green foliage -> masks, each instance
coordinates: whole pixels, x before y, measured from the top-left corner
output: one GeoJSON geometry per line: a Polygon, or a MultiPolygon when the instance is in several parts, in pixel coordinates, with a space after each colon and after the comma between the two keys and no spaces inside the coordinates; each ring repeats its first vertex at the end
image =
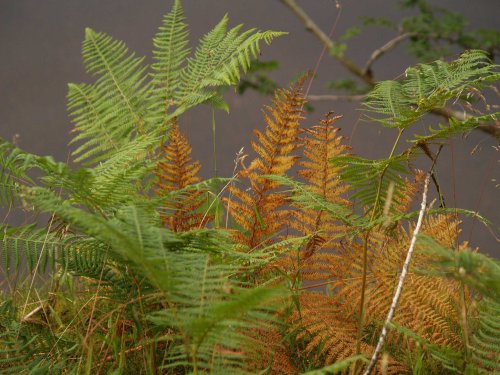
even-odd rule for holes
{"type": "Polygon", "coordinates": [[[428,144],[448,137],[453,134],[469,132],[484,121],[498,118],[500,112],[494,112],[471,117],[465,120],[461,120],[451,117],[448,125],[441,125],[436,129],[430,127],[428,133],[414,136],[413,145],[403,152],[395,154],[403,133],[407,131],[422,117],[433,110],[444,107],[448,101],[459,98],[469,92],[474,92],[486,82],[491,82],[499,79],[498,66],[491,63],[483,51],[472,50],[463,53],[458,59],[449,63],[438,61],[431,64],[421,64],[407,69],[404,79],[397,81],[391,80],[378,83],[368,96],[363,108],[368,112],[365,118],[379,123],[386,127],[399,129],[398,135],[389,157],[378,160],[371,160],[356,156],[342,156],[334,158],[332,162],[342,169],[341,175],[355,190],[353,198],[358,199],[361,206],[371,208],[371,212],[381,209],[388,194],[389,186],[394,185],[393,207],[397,207],[398,203],[405,198],[402,191],[405,182],[404,175],[410,173],[407,164],[420,152],[419,145],[428,144]]]}
{"type": "Polygon", "coordinates": [[[366,109],[382,116],[376,119],[385,127],[406,128],[432,109],[444,107],[447,101],[462,96],[477,87],[481,87],[488,81],[498,80],[499,74],[497,65],[492,65],[484,51],[472,50],[463,53],[458,59],[450,63],[437,61],[432,64],[420,64],[415,67],[406,69],[405,78],[401,81],[384,81],[377,84],[372,92],[368,95],[365,105],[366,109]]]}
{"type": "Polygon", "coordinates": [[[387,193],[390,185],[393,184],[395,193],[391,198],[395,204],[391,207],[396,207],[396,203],[406,198],[402,190],[405,182],[402,176],[409,173],[408,169],[405,163],[409,159],[404,155],[399,156],[392,156],[385,159],[373,160],[355,156],[342,156],[333,158],[331,161],[335,166],[342,168],[341,176],[352,188],[357,190],[353,193],[352,198],[358,200],[360,207],[369,207],[373,209],[379,202],[384,202],[387,197],[387,193]]]}
{"type": "MultiPolygon", "coordinates": [[[[221,196],[236,178],[198,181],[191,168],[190,183],[157,194],[159,150],[175,117],[202,103],[227,109],[222,93],[229,85],[269,92],[275,85],[260,73],[277,68],[274,62],[255,62],[262,41],[268,43],[284,33],[229,28],[227,15],[202,39],[192,56],[188,47],[188,30],[180,0],[175,1],[154,39],[154,62],[149,68],[121,42],[87,28],[83,45],[84,66],[97,82],[69,85],[68,108],[77,133],[71,143],[77,145],[72,156],[85,167],[75,167],[26,152],[0,139],[0,204],[49,217],[47,225],[35,221],[15,227],[0,226],[1,267],[12,293],[0,295],[0,373],[99,373],[238,374],[259,371],[295,373],[319,367],[308,374],[342,373],[364,365],[379,323],[373,307],[367,313],[371,321],[363,322],[363,302],[360,314],[352,309],[363,292],[349,285],[347,279],[361,279],[368,266],[368,246],[377,246],[373,252],[375,273],[385,253],[389,263],[372,277],[381,285],[373,297],[377,300],[392,292],[393,276],[408,236],[399,221],[411,222],[419,213],[407,211],[415,187],[405,178],[414,174],[408,163],[416,157],[420,147],[472,129],[480,122],[497,119],[498,113],[482,114],[463,121],[451,118],[449,123],[414,136],[405,152],[397,153],[402,134],[427,112],[440,108],[448,101],[479,92],[485,83],[499,81],[498,67],[488,60],[485,52],[471,50],[452,63],[437,62],[409,68],[404,79],[379,83],[369,95],[365,106],[382,125],[398,130],[398,136],[388,158],[373,160],[345,154],[343,145],[332,161],[328,152],[315,149],[331,141],[342,142],[330,126],[334,118],[309,131],[316,138],[304,155],[315,156],[305,168],[319,160],[324,164],[301,175],[308,183],[283,175],[259,175],[259,158],[240,174],[249,178],[252,188],[239,194],[243,215],[256,214],[252,225],[245,229],[225,218],[221,196]],[[196,210],[204,219],[184,231],[170,231],[163,223],[173,206],[182,211],[190,195],[201,192],[196,210]],[[256,246],[243,246],[237,235],[274,224],[277,229],[265,234],[256,246]],[[328,185],[343,193],[339,178],[355,190],[349,200],[325,195],[328,185]],[[262,196],[262,185],[270,192],[267,204],[256,204],[262,196]],[[306,294],[305,289],[329,286],[325,293],[306,294]],[[354,274],[348,278],[338,274],[343,268],[354,274]],[[308,286],[309,280],[322,281],[326,274],[327,282],[308,286]],[[314,174],[321,170],[328,174],[323,181],[314,174]],[[205,218],[212,215],[217,218],[207,226],[205,218]],[[364,249],[364,263],[358,263],[360,251],[364,249]],[[336,350],[321,347],[335,342],[336,350]],[[329,363],[319,363],[329,352],[329,363]],[[248,74],[242,82],[241,71],[248,74]]],[[[446,279],[462,286],[464,312],[460,329],[466,345],[451,347],[420,336],[424,332],[393,323],[392,327],[407,339],[408,349],[396,341],[386,346],[397,366],[407,365],[424,373],[498,371],[499,262],[469,250],[451,250],[435,240],[421,235],[419,244],[425,267],[416,271],[434,279],[446,279]],[[407,359],[418,343],[417,359],[407,359]]],[[[299,135],[303,98],[299,85],[287,101],[276,100],[266,119],[272,131],[258,134],[270,171],[291,169],[304,138],[299,135]],[[284,142],[275,135],[292,125],[284,142]]],[[[451,291],[438,291],[444,294],[443,314],[452,327],[451,291]]],[[[187,158],[173,158],[164,169],[179,169],[187,158]]],[[[342,42],[360,33],[358,28],[345,33],[342,42]]],[[[191,151],[186,143],[179,153],[184,156],[191,151]]],[[[451,212],[443,207],[427,214],[451,212]]],[[[336,87],[353,89],[351,81],[336,87]]],[[[428,322],[419,315],[415,320],[425,326],[428,322]]],[[[335,54],[342,56],[342,46],[335,54]]]]}
{"type": "Polygon", "coordinates": [[[468,22],[464,15],[455,12],[443,7],[431,5],[426,0],[410,0],[408,1],[402,1],[404,7],[417,10],[418,14],[406,17],[402,21],[402,26],[404,30],[415,35],[411,40],[409,47],[409,51],[418,58],[424,60],[436,59],[450,54],[457,45],[461,49],[485,49],[492,55],[500,51],[500,32],[497,30],[487,30],[481,29],[470,31],[468,22]]]}
{"type": "MultiPolygon", "coordinates": [[[[17,286],[22,302],[12,297],[2,297],[1,318],[0,368],[2,373],[42,373],[104,371],[148,371],[162,367],[185,372],[210,370],[216,373],[240,373],[260,340],[247,334],[255,328],[275,325],[276,302],[286,294],[278,287],[247,287],[241,266],[250,262],[261,266],[270,259],[264,254],[247,256],[234,251],[234,246],[222,230],[204,229],[175,234],[162,227],[157,206],[160,200],[149,197],[158,150],[174,117],[201,103],[224,107],[221,90],[240,81],[240,70],[248,71],[260,50],[260,41],[268,43],[284,33],[250,30],[240,33],[241,25],[227,31],[227,16],[201,40],[194,56],[188,57],[188,31],[180,1],[175,1],[154,40],[154,62],[151,69],[143,63],[144,59],[129,52],[124,43],[90,29],[86,30],[82,50],[86,71],[97,78],[94,84],[69,84],[68,109],[75,126],[73,158],[89,167],[73,169],[50,158],[29,154],[2,140],[0,144],[1,204],[5,206],[21,203],[26,210],[50,214],[49,224],[44,228],[31,225],[16,227],[2,226],[0,236],[3,273],[9,278],[24,270],[50,277],[49,299],[40,300],[46,289],[17,286]],[[135,353],[136,345],[143,346],[145,351],[126,359],[121,351],[135,353]],[[107,322],[108,330],[104,330],[92,320],[107,322]],[[94,348],[94,336],[103,346],[94,348]],[[131,304],[139,302],[141,314],[131,304]],[[135,321],[134,329],[129,332],[127,326],[135,321]],[[138,359],[142,353],[148,364],[138,359]]],[[[204,181],[188,188],[198,189],[213,185],[214,181],[204,181]]],[[[220,204],[214,194],[207,211],[220,204]]]]}
{"type": "Polygon", "coordinates": [[[468,249],[459,251],[452,251],[444,247],[428,236],[420,236],[418,243],[422,250],[431,255],[434,260],[434,265],[425,270],[420,270],[420,272],[424,272],[458,280],[468,286],[478,291],[483,295],[491,298],[496,301],[500,300],[500,286],[498,282],[500,275],[500,262],[480,253],[475,252],[468,249]]]}
{"type": "MultiPolygon", "coordinates": [[[[471,343],[472,355],[472,360],[473,366],[486,372],[496,372],[500,371],[500,317],[500,303],[498,298],[494,299],[486,298],[479,304],[479,316],[476,329],[473,334],[471,343]]],[[[498,277],[495,282],[498,284],[498,277]]]]}
{"type": "Polygon", "coordinates": [[[176,0],[170,13],[166,15],[154,41],[152,74],[143,62],[144,58],[129,52],[124,43],[113,39],[105,34],[86,29],[82,51],[87,72],[98,77],[94,84],[69,84],[68,106],[77,134],[71,142],[79,144],[73,153],[75,160],[92,164],[106,160],[125,145],[139,137],[152,134],[161,135],[167,131],[172,118],[199,104],[207,103],[219,108],[228,109],[223,99],[221,89],[239,83],[241,70],[246,72],[252,65],[252,58],[259,56],[261,40],[269,45],[273,39],[284,34],[280,32],[248,30],[241,33],[242,24],[227,31],[228,16],[224,17],[215,28],[203,37],[193,56],[189,58],[188,31],[184,18],[181,2],[176,0]]]}
{"type": "Polygon", "coordinates": [[[367,360],[364,356],[358,355],[341,361],[335,363],[335,364],[327,366],[321,369],[306,372],[304,375],[319,375],[334,374],[341,373],[349,369],[352,364],[358,361],[363,361],[367,362],[367,360]]]}
{"type": "Polygon", "coordinates": [[[272,80],[267,77],[266,72],[270,72],[279,68],[279,62],[274,60],[272,61],[264,61],[256,60],[248,70],[238,85],[237,90],[239,94],[244,94],[248,89],[252,89],[263,95],[271,95],[279,86],[272,80]]]}

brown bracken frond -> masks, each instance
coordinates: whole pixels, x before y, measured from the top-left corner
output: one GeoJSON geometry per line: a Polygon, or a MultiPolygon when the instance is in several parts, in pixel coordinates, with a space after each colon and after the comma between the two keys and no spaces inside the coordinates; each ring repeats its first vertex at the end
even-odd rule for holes
{"type": "Polygon", "coordinates": [[[185,231],[205,225],[210,218],[199,212],[200,207],[204,204],[204,195],[207,193],[198,189],[190,188],[191,185],[201,181],[197,174],[201,168],[200,162],[192,160],[191,155],[192,150],[187,139],[180,131],[175,120],[174,122],[168,143],[164,146],[161,161],[158,162],[155,174],[158,178],[155,191],[158,196],[166,197],[164,209],[161,214],[161,219],[164,225],[171,230],[177,232],[185,231]]]}
{"type": "MultiPolygon", "coordinates": [[[[459,283],[434,276],[418,275],[410,271],[399,304],[397,311],[393,321],[410,329],[432,343],[451,347],[458,350],[463,348],[460,332],[459,297],[459,283]]],[[[384,320],[389,308],[411,237],[412,229],[406,230],[400,226],[389,235],[381,231],[373,231],[370,237],[368,247],[371,255],[368,266],[365,328],[365,342],[370,342],[378,337],[380,323],[384,320]]],[[[329,257],[330,263],[323,263],[323,275],[327,274],[326,268],[329,268],[330,289],[336,302],[341,304],[344,316],[354,318],[357,313],[361,297],[362,267],[363,245],[350,241],[344,243],[341,250],[336,254],[329,257]]],[[[459,224],[450,220],[449,216],[438,216],[426,220],[423,227],[423,232],[436,238],[444,244],[454,243],[455,239],[450,237],[450,233],[457,234],[456,230],[442,230],[446,227],[455,227],[459,224]]],[[[424,268],[429,259],[416,254],[411,268],[424,268]]],[[[402,337],[393,332],[389,337],[389,343],[395,346],[402,337]]]]}
{"type": "MultiPolygon", "coordinates": [[[[308,354],[316,353],[320,366],[344,359],[356,352],[356,330],[361,297],[363,246],[361,240],[345,238],[332,248],[323,245],[308,257],[301,257],[300,272],[302,283],[299,308],[293,315],[292,324],[299,333],[296,340],[305,342],[308,354]]],[[[421,254],[416,253],[393,321],[408,328],[433,344],[442,345],[461,351],[463,347],[460,325],[459,283],[435,276],[416,274],[411,269],[425,269],[430,259],[421,254]]],[[[363,331],[362,353],[369,356],[373,350],[383,322],[387,314],[411,238],[412,228],[404,228],[400,222],[396,222],[390,231],[383,227],[375,228],[371,231],[368,244],[369,261],[367,278],[366,307],[363,331]]],[[[431,236],[446,247],[455,247],[459,223],[450,216],[430,216],[424,223],[422,232],[431,236]]],[[[404,350],[416,348],[415,343],[392,330],[386,343],[390,349],[389,372],[401,373],[406,371],[404,350]]],[[[407,182],[404,193],[408,198],[398,210],[403,211],[408,210],[410,198],[414,195],[422,181],[418,172],[414,183],[407,182]]],[[[315,212],[306,214],[315,218],[315,212]]]]}
{"type": "MultiPolygon", "coordinates": [[[[327,294],[316,291],[309,293],[300,294],[300,315],[297,311],[292,317],[295,331],[297,333],[296,340],[305,347],[302,354],[317,367],[322,367],[352,356],[356,354],[356,341],[357,321],[354,317],[345,315],[342,304],[327,294]]],[[[401,363],[390,357],[386,374],[401,374],[408,373],[409,369],[401,363]]],[[[363,342],[361,346],[361,353],[368,357],[375,348],[369,343],[363,342]]]]}
{"type": "Polygon", "coordinates": [[[279,233],[281,228],[289,222],[290,213],[288,209],[284,208],[287,202],[286,195],[276,189],[279,185],[275,182],[265,178],[266,175],[284,175],[294,164],[297,158],[294,152],[298,147],[299,122],[302,118],[303,112],[302,108],[305,102],[302,90],[303,80],[289,90],[278,90],[273,101],[273,106],[267,106],[264,115],[266,126],[265,132],[255,131],[257,140],[252,142],[252,147],[258,155],[251,163],[248,168],[239,173],[239,177],[244,183],[248,182],[250,186],[249,191],[233,186],[229,188],[234,199],[225,201],[228,210],[241,229],[235,233],[235,240],[244,245],[250,250],[262,245],[269,245],[272,241],[271,237],[279,233]]]}
{"type": "MultiPolygon", "coordinates": [[[[319,195],[331,203],[349,205],[348,201],[342,197],[349,187],[340,180],[339,168],[334,166],[330,161],[333,157],[346,153],[348,147],[342,143],[343,138],[337,135],[339,129],[332,126],[342,116],[333,116],[333,111],[325,114],[325,119],[320,120],[320,124],[307,130],[304,139],[304,155],[307,159],[298,163],[302,168],[298,173],[307,181],[312,192],[319,195]]],[[[329,242],[341,233],[345,233],[345,228],[325,210],[300,209],[295,211],[296,215],[295,227],[301,234],[311,236],[311,240],[305,247],[302,258],[308,258],[319,248],[328,246],[329,242]]]]}
{"type": "MultiPolygon", "coordinates": [[[[349,206],[350,202],[342,197],[349,188],[340,178],[339,167],[332,164],[330,160],[334,157],[344,154],[348,151],[348,147],[342,143],[343,137],[338,135],[339,128],[335,128],[334,124],[342,116],[334,116],[334,112],[328,112],[319,124],[304,131],[302,139],[304,146],[303,152],[305,159],[298,164],[302,167],[297,173],[306,180],[309,191],[323,198],[330,203],[349,206]]],[[[326,210],[317,210],[294,205],[293,215],[294,219],[291,223],[291,227],[297,231],[302,236],[308,236],[309,240],[301,250],[299,256],[292,254],[283,257],[278,260],[277,265],[285,272],[290,275],[294,275],[295,281],[302,271],[302,266],[307,264],[313,268],[320,259],[316,258],[310,262],[306,260],[319,250],[332,251],[339,238],[345,235],[347,228],[342,224],[326,210]]],[[[302,275],[302,280],[310,280],[309,276],[314,277],[312,269],[306,266],[306,271],[302,275]]]]}
{"type": "Polygon", "coordinates": [[[293,355],[290,350],[291,348],[287,346],[283,337],[283,333],[276,327],[271,327],[267,328],[259,328],[250,334],[258,341],[257,352],[251,357],[247,368],[253,373],[257,373],[257,370],[266,370],[271,374],[282,375],[297,374],[301,372],[293,362],[293,355]]]}

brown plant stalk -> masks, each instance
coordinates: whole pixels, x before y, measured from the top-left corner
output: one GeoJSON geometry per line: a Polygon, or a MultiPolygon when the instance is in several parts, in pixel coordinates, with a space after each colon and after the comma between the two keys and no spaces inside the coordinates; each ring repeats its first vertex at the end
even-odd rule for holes
{"type": "Polygon", "coordinates": [[[404,283],[406,278],[416,242],[422,224],[427,202],[428,187],[430,179],[430,173],[428,173],[425,180],[420,211],[415,229],[413,233],[411,241],[395,293],[388,313],[385,321],[376,347],[369,364],[365,370],[364,375],[369,375],[373,369],[377,362],[383,347],[388,331],[388,327],[393,318],[402,292],[404,283]]]}

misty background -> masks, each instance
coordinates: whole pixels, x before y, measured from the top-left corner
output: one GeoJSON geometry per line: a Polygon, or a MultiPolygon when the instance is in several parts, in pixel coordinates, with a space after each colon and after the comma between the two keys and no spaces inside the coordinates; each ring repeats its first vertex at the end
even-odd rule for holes
{"type": "MultiPolygon", "coordinates": [[[[66,112],[67,82],[91,82],[93,78],[85,74],[80,52],[86,26],[126,42],[129,50],[146,57],[146,63],[151,62],[152,41],[163,16],[172,6],[172,0],[0,0],[0,137],[10,140],[15,138],[18,145],[26,151],[42,155],[52,155],[59,161],[68,161],[72,126],[66,112]]],[[[183,0],[192,46],[228,12],[231,26],[243,23],[248,28],[269,29],[289,32],[288,36],[279,38],[270,46],[263,46],[261,60],[279,60],[280,68],[269,75],[281,86],[285,86],[300,73],[314,68],[323,46],[279,0],[183,0]]],[[[448,206],[476,210],[499,226],[500,220],[498,197],[500,191],[499,154],[496,141],[490,136],[477,131],[464,138],[455,137],[440,155],[438,176],[448,206]]],[[[251,154],[249,143],[254,128],[262,129],[264,125],[260,109],[271,100],[249,90],[242,97],[229,91],[227,98],[231,113],[215,111],[218,176],[232,176],[235,155],[242,147],[251,154]]],[[[396,134],[373,123],[360,122],[359,103],[333,102],[314,102],[315,109],[303,124],[312,126],[325,112],[333,110],[345,117],[337,123],[353,148],[354,153],[370,158],[386,157],[396,134]]],[[[212,110],[205,106],[186,112],[181,120],[181,130],[188,134],[193,150],[193,157],[202,161],[204,178],[214,175],[212,139],[212,110]]],[[[396,0],[341,0],[341,14],[332,40],[341,35],[347,28],[360,24],[359,16],[384,17],[397,20],[410,12],[402,9],[396,0]]],[[[441,0],[433,3],[465,14],[472,28],[498,28],[499,0],[441,0]]],[[[373,51],[392,38],[394,32],[378,27],[373,27],[350,41],[346,56],[362,67],[373,51]]],[[[404,43],[376,62],[373,68],[377,79],[392,79],[401,75],[407,67],[416,62],[406,53],[404,43]]],[[[463,227],[462,240],[470,241],[472,247],[479,246],[483,252],[500,257],[499,241],[482,224],[466,219],[463,227]]],[[[340,11],[333,0],[306,0],[298,2],[327,34],[340,11]]],[[[326,81],[350,77],[347,71],[331,57],[325,56],[309,94],[327,94],[326,81]]],[[[438,119],[429,119],[417,125],[422,130],[438,119]]]]}

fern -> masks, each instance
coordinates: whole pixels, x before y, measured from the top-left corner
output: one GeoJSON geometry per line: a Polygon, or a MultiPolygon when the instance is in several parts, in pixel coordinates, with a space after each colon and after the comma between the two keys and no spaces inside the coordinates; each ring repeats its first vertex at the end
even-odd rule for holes
{"type": "Polygon", "coordinates": [[[455,134],[462,134],[470,132],[475,127],[482,123],[492,122],[497,121],[500,114],[498,111],[494,113],[471,117],[466,120],[460,121],[454,118],[449,118],[449,125],[438,124],[437,128],[428,127],[429,133],[425,135],[415,135],[414,139],[410,141],[413,142],[417,145],[424,143],[429,144],[445,139],[455,134]]]}
{"type": "Polygon", "coordinates": [[[34,171],[43,172],[39,180],[50,184],[62,178],[67,184],[69,175],[76,176],[65,163],[57,162],[50,156],[40,156],[26,152],[4,140],[0,138],[0,202],[4,207],[15,202],[19,197],[23,187],[36,185],[36,183],[31,174],[34,171]]]}
{"type": "MultiPolygon", "coordinates": [[[[85,167],[72,168],[49,157],[31,155],[0,139],[0,204],[51,216],[48,226],[26,225],[0,228],[0,252],[5,276],[16,278],[16,293],[0,301],[0,373],[123,373],[244,373],[260,371],[294,373],[319,368],[311,373],[359,371],[376,343],[412,232],[411,200],[418,191],[423,174],[408,167],[420,148],[475,127],[480,121],[496,120],[498,113],[481,114],[463,121],[455,119],[412,138],[410,147],[397,154],[403,133],[422,116],[499,79],[498,69],[480,51],[468,51],[452,63],[437,62],[408,69],[404,80],[381,82],[369,96],[366,106],[383,125],[398,129],[398,136],[387,159],[371,160],[349,154],[333,124],[338,118],[329,113],[320,123],[302,132],[300,128],[305,100],[302,88],[305,78],[289,90],[277,90],[272,106],[265,107],[265,131],[257,131],[252,147],[258,156],[237,175],[241,185],[234,186],[235,178],[200,180],[200,164],[191,160],[191,147],[177,126],[177,116],[201,103],[228,109],[222,94],[226,87],[237,84],[259,53],[261,42],[268,43],[284,33],[229,27],[227,15],[202,39],[192,56],[188,47],[188,30],[180,0],[175,0],[155,37],[152,66],[107,35],[87,29],[83,46],[84,67],[97,78],[93,84],[70,84],[67,104],[75,129],[73,158],[85,167]],[[220,228],[221,200],[233,221],[227,220],[227,230],[220,228]],[[297,180],[289,176],[301,154],[303,149],[297,180]],[[23,276],[23,266],[33,279],[17,283],[23,276]],[[48,276],[47,284],[37,287],[40,276],[48,276]],[[344,195],[349,187],[356,192],[348,199],[344,195]],[[215,225],[205,225],[215,214],[215,225]],[[228,186],[229,197],[221,199],[228,186]]],[[[415,257],[384,349],[387,353],[377,370],[382,373],[424,372],[429,373],[498,371],[498,262],[459,246],[455,251],[459,227],[456,212],[441,208],[428,211],[415,257]]]]}
{"type": "Polygon", "coordinates": [[[451,251],[447,247],[451,248],[454,243],[449,243],[444,246],[428,236],[420,236],[419,241],[420,251],[432,257],[434,261],[430,268],[425,269],[419,269],[419,272],[432,275],[440,275],[443,277],[451,278],[462,282],[478,291],[482,294],[496,300],[500,299],[500,286],[497,281],[500,276],[500,266],[499,262],[490,258],[485,255],[465,249],[458,251],[451,251]]]}
{"type": "Polygon", "coordinates": [[[155,49],[153,51],[155,63],[152,66],[153,72],[153,83],[161,92],[162,98],[173,101],[175,93],[180,84],[180,73],[186,57],[188,56],[190,51],[188,47],[188,27],[185,21],[181,0],[175,0],[172,11],[165,15],[161,26],[153,41],[155,49]]]}
{"type": "Polygon", "coordinates": [[[200,189],[190,189],[189,186],[198,183],[201,179],[197,175],[201,167],[200,162],[191,160],[191,148],[185,136],[181,134],[176,123],[174,122],[169,141],[164,148],[163,158],[158,162],[156,174],[158,180],[156,183],[156,193],[160,196],[169,194],[174,196],[170,199],[164,199],[165,208],[162,214],[162,220],[167,227],[173,231],[184,231],[198,227],[202,227],[209,221],[210,217],[198,211],[204,203],[207,192],[200,189]],[[182,191],[182,194],[173,194],[171,193],[182,191]]]}
{"type": "MultiPolygon", "coordinates": [[[[347,187],[339,180],[338,170],[330,162],[332,158],[346,152],[347,147],[341,143],[342,138],[337,135],[338,129],[333,128],[334,123],[340,117],[334,117],[332,113],[328,113],[320,124],[309,129],[304,140],[304,154],[307,159],[298,163],[303,168],[298,172],[309,184],[311,193],[319,195],[331,204],[348,206],[349,202],[341,197],[347,191],[347,187]]],[[[329,246],[328,242],[339,236],[346,229],[337,222],[335,216],[330,216],[328,211],[324,210],[315,211],[305,209],[297,212],[297,221],[295,226],[303,235],[314,235],[317,243],[311,242],[305,251],[304,257],[310,256],[316,249],[319,238],[321,243],[320,247],[329,246]]]]}
{"type": "MultiPolygon", "coordinates": [[[[399,155],[395,153],[404,132],[427,113],[445,106],[447,102],[454,98],[459,99],[463,94],[481,87],[487,82],[499,80],[498,66],[491,63],[483,51],[472,50],[463,53],[458,59],[449,63],[438,61],[431,64],[421,64],[406,70],[405,78],[400,81],[385,81],[378,83],[368,95],[364,104],[365,110],[374,115],[366,116],[371,120],[376,121],[387,127],[398,129],[398,135],[388,159],[373,161],[357,157],[348,159],[334,159],[334,164],[339,165],[348,162],[349,166],[345,167],[343,176],[356,191],[354,196],[359,199],[362,206],[368,207],[373,219],[380,214],[379,208],[384,205],[383,199],[388,196],[388,188],[391,182],[394,186],[396,204],[403,180],[399,175],[406,172],[404,161],[410,159],[419,151],[415,145],[399,155]]],[[[449,126],[441,126],[438,130],[430,128],[429,134],[415,135],[416,146],[458,133],[470,131],[483,120],[496,118],[499,113],[492,113],[460,121],[450,117],[449,126]]]]}
{"type": "Polygon", "coordinates": [[[130,53],[123,42],[114,40],[110,36],[87,29],[82,49],[86,70],[91,74],[99,76],[94,84],[69,84],[68,107],[77,134],[70,143],[78,145],[72,154],[77,161],[91,165],[107,159],[137,137],[149,134],[162,135],[170,128],[172,118],[201,103],[209,102],[218,107],[227,108],[219,91],[226,86],[238,84],[240,69],[247,70],[260,50],[260,42],[265,41],[268,45],[275,38],[285,33],[271,31],[257,32],[252,29],[240,34],[241,25],[226,32],[227,16],[210,32],[203,38],[193,58],[189,58],[188,31],[185,23],[181,2],[176,0],[171,11],[164,18],[163,23],[154,40],[154,61],[151,74],[148,66],[143,64],[143,58],[130,53]]]}
{"type": "Polygon", "coordinates": [[[183,368],[187,370],[220,373],[239,373],[244,371],[244,356],[250,355],[252,337],[248,334],[249,330],[264,326],[272,321],[272,299],[278,296],[277,291],[264,287],[240,289],[231,281],[230,276],[235,270],[232,266],[213,264],[211,256],[195,254],[176,257],[177,267],[174,263],[170,269],[171,277],[175,280],[169,293],[170,308],[153,313],[149,318],[156,326],[167,328],[175,327],[179,340],[177,344],[171,348],[168,361],[164,367],[174,369],[183,368]]]}
{"type": "Polygon", "coordinates": [[[102,33],[97,33],[87,27],[82,49],[85,65],[87,72],[100,76],[93,86],[83,85],[70,85],[68,97],[72,117],[76,124],[75,129],[80,133],[71,141],[87,140],[73,152],[76,161],[86,161],[94,163],[107,157],[111,151],[115,151],[128,141],[133,133],[142,134],[146,133],[143,116],[146,109],[146,98],[149,87],[145,82],[147,77],[146,67],[142,65],[143,59],[130,54],[123,42],[115,41],[110,37],[102,33]],[[96,131],[102,138],[95,137],[96,131]],[[96,139],[102,140],[96,144],[96,139]]]}
{"type": "Polygon", "coordinates": [[[481,87],[485,82],[498,80],[498,67],[490,62],[485,52],[476,50],[471,50],[463,53],[457,60],[450,63],[437,61],[432,64],[420,64],[415,67],[407,69],[403,82],[393,81],[385,81],[378,83],[368,95],[365,107],[368,111],[380,115],[380,118],[370,118],[379,122],[386,127],[406,128],[432,109],[443,107],[447,101],[453,98],[458,98],[465,92],[472,88],[481,87]]]}
{"type": "Polygon", "coordinates": [[[283,208],[286,202],[286,198],[282,193],[274,191],[279,184],[263,177],[269,175],[282,175],[292,167],[297,157],[293,153],[298,147],[298,128],[304,102],[302,91],[302,83],[293,87],[291,91],[278,91],[274,100],[274,108],[268,107],[269,115],[265,114],[265,119],[267,126],[264,134],[256,130],[257,142],[253,142],[252,146],[258,155],[247,169],[240,173],[251,183],[252,193],[247,192],[235,186],[230,187],[230,191],[236,199],[227,202],[228,209],[232,216],[242,229],[235,234],[236,240],[251,249],[272,242],[270,236],[278,232],[289,216],[289,212],[283,208]]]}
{"type": "Polygon", "coordinates": [[[271,31],[257,32],[253,29],[248,30],[240,34],[241,24],[227,31],[228,16],[224,16],[214,29],[203,37],[195,53],[194,57],[189,59],[187,64],[181,73],[181,81],[175,97],[182,111],[195,105],[209,101],[217,107],[227,109],[227,106],[217,89],[224,86],[236,84],[240,78],[240,69],[247,70],[251,64],[251,57],[256,58],[260,50],[260,41],[264,40],[268,44],[275,38],[285,33],[271,31]]]}
{"type": "Polygon", "coordinates": [[[410,172],[405,164],[408,159],[407,155],[397,155],[384,159],[372,160],[357,156],[345,155],[332,157],[331,161],[334,166],[340,169],[340,175],[344,181],[352,187],[355,191],[351,196],[356,199],[358,204],[370,211],[381,207],[385,202],[388,197],[388,190],[391,183],[394,187],[394,193],[391,198],[394,204],[389,207],[393,212],[406,198],[404,194],[405,182],[404,176],[410,172]]]}

